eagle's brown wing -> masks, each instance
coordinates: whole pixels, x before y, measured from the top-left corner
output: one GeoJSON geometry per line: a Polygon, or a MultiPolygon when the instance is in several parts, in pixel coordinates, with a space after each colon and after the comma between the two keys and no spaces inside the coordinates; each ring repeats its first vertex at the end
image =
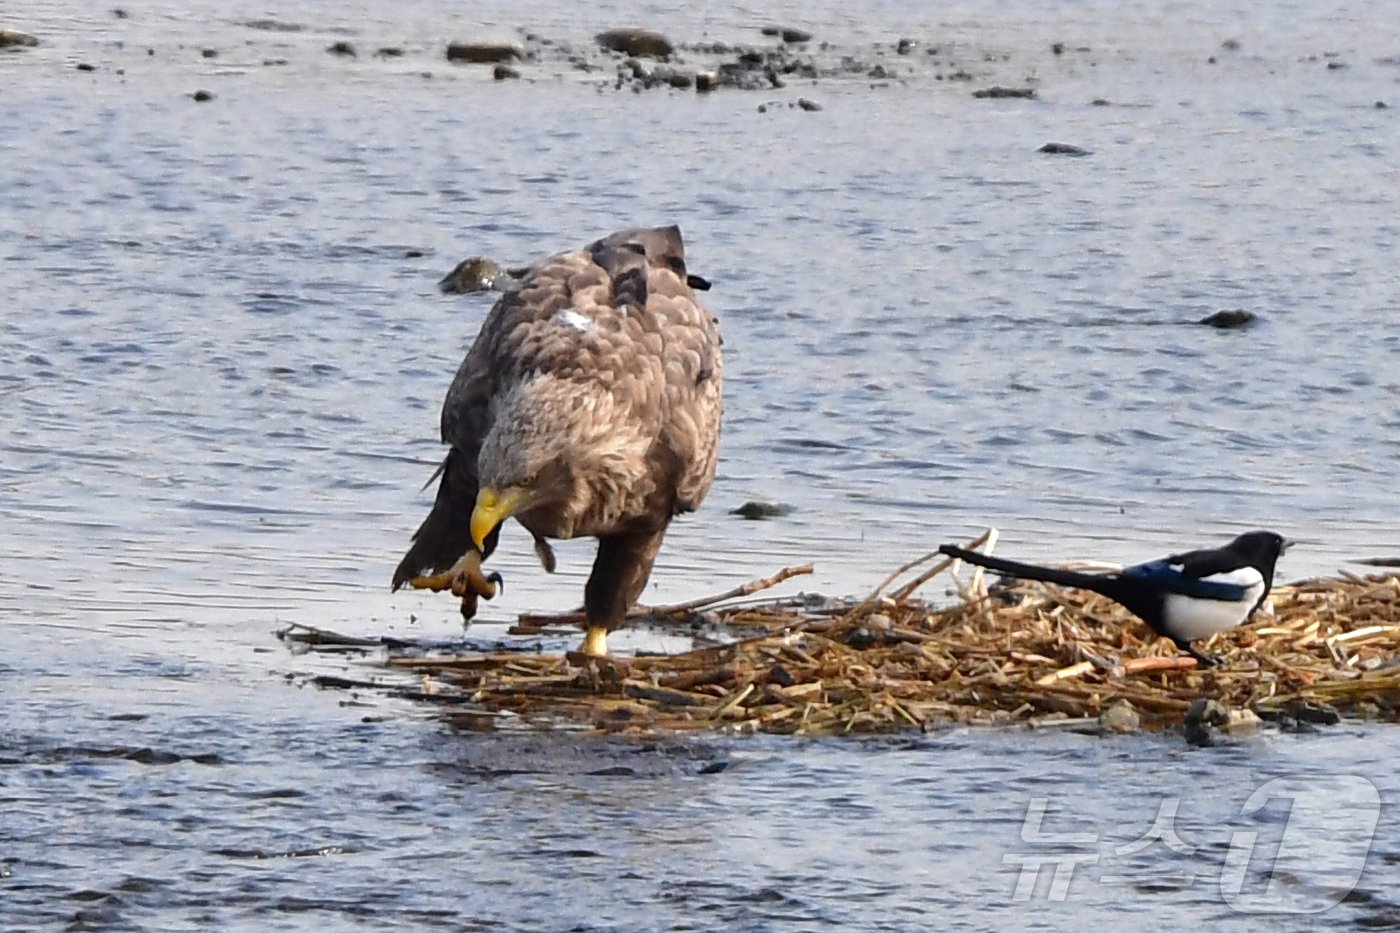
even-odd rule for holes
{"type": "MultiPolygon", "coordinates": [[[[662,530],[673,512],[698,508],[715,475],[721,406],[722,367],[719,335],[714,317],[699,304],[688,280],[680,231],[674,227],[620,231],[578,250],[552,256],[528,270],[517,288],[501,297],[490,311],[448,390],[441,417],[442,440],[449,448],[433,509],[415,534],[413,544],[394,575],[395,588],[419,574],[447,569],[471,547],[468,528],[479,485],[477,467],[483,443],[493,429],[502,392],[546,373],[577,387],[579,393],[606,391],[620,430],[651,436],[654,494],[646,496],[648,508],[665,506],[666,514],[653,517],[662,530]],[[585,341],[570,322],[585,330],[599,329],[585,341]]],[[[495,543],[495,532],[485,545],[488,555],[495,543]]]]}

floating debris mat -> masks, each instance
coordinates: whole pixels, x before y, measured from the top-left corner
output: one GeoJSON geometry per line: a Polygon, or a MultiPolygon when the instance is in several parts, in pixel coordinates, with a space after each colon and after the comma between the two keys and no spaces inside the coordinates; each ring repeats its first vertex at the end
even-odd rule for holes
{"type": "MultiPolygon", "coordinates": [[[[1219,716],[1218,724],[1266,719],[1302,724],[1333,721],[1342,716],[1393,721],[1400,717],[1400,575],[1347,575],[1277,587],[1248,625],[1216,637],[1208,647],[1223,663],[1205,670],[1112,601],[1092,593],[1017,580],[988,585],[980,569],[967,582],[955,574],[959,568],[935,552],[903,566],[863,600],[834,605],[795,600],[732,604],[734,600],[811,569],[797,567],[714,598],[648,611],[640,625],[703,625],[733,640],[680,653],[601,659],[571,653],[409,653],[389,643],[387,664],[419,676],[411,696],[447,706],[447,715],[476,728],[576,725],[607,730],[670,732],[711,730],[823,736],[930,728],[942,724],[1068,726],[1091,731],[1176,728],[1193,716],[1219,716]],[[915,594],[936,578],[950,582],[960,601],[940,609],[915,594]]],[[[576,620],[571,616],[523,617],[519,632],[576,620]]]]}

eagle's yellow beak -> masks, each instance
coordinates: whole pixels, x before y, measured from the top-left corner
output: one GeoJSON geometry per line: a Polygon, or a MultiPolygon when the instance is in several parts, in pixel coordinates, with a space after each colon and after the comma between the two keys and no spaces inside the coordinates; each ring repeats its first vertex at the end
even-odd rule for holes
{"type": "Polygon", "coordinates": [[[479,491],[470,521],[470,531],[472,539],[478,551],[483,551],[485,538],[500,524],[534,496],[531,490],[513,485],[499,492],[489,487],[483,487],[479,491]]]}

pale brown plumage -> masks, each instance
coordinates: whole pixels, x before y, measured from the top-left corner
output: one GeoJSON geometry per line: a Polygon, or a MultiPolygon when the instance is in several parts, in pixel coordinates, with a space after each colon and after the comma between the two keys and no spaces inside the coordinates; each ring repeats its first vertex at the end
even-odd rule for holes
{"type": "Polygon", "coordinates": [[[585,592],[589,652],[603,651],[603,633],[619,626],[644,587],[669,522],[676,514],[698,508],[714,479],[721,414],[722,361],[716,320],[697,300],[692,288],[708,285],[686,271],[681,231],[669,227],[623,231],[536,264],[491,310],[449,389],[442,413],[442,440],[449,445],[434,506],[393,576],[394,589],[407,582],[462,594],[464,615],[474,610],[476,594],[495,593],[478,568],[495,546],[503,518],[513,516],[533,534],[545,569],[553,570],[547,538],[598,537],[599,549],[585,592]]]}

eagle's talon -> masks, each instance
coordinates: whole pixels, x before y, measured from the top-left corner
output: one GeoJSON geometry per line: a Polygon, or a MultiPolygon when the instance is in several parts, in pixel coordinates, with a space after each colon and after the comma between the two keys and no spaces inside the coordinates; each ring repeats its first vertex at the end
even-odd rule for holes
{"type": "Polygon", "coordinates": [[[465,624],[470,623],[477,611],[479,598],[491,599],[499,592],[503,590],[503,579],[499,573],[494,571],[484,576],[480,570],[480,557],[462,570],[454,579],[452,592],[462,599],[460,610],[465,624]]]}
{"type": "Polygon", "coordinates": [[[426,589],[435,592],[448,591],[464,600],[464,615],[466,608],[465,601],[470,598],[474,609],[476,596],[492,599],[503,586],[503,580],[499,573],[494,571],[489,574],[483,574],[481,568],[481,555],[473,549],[456,562],[450,569],[436,574],[420,576],[411,579],[408,584],[415,589],[426,589]]]}
{"type": "Polygon", "coordinates": [[[478,604],[477,594],[473,592],[469,592],[462,597],[460,609],[463,620],[464,627],[470,624],[476,613],[478,604]]]}
{"type": "Polygon", "coordinates": [[[439,574],[418,576],[410,579],[409,586],[414,589],[426,589],[436,593],[452,587],[453,574],[450,570],[439,574]]]}

